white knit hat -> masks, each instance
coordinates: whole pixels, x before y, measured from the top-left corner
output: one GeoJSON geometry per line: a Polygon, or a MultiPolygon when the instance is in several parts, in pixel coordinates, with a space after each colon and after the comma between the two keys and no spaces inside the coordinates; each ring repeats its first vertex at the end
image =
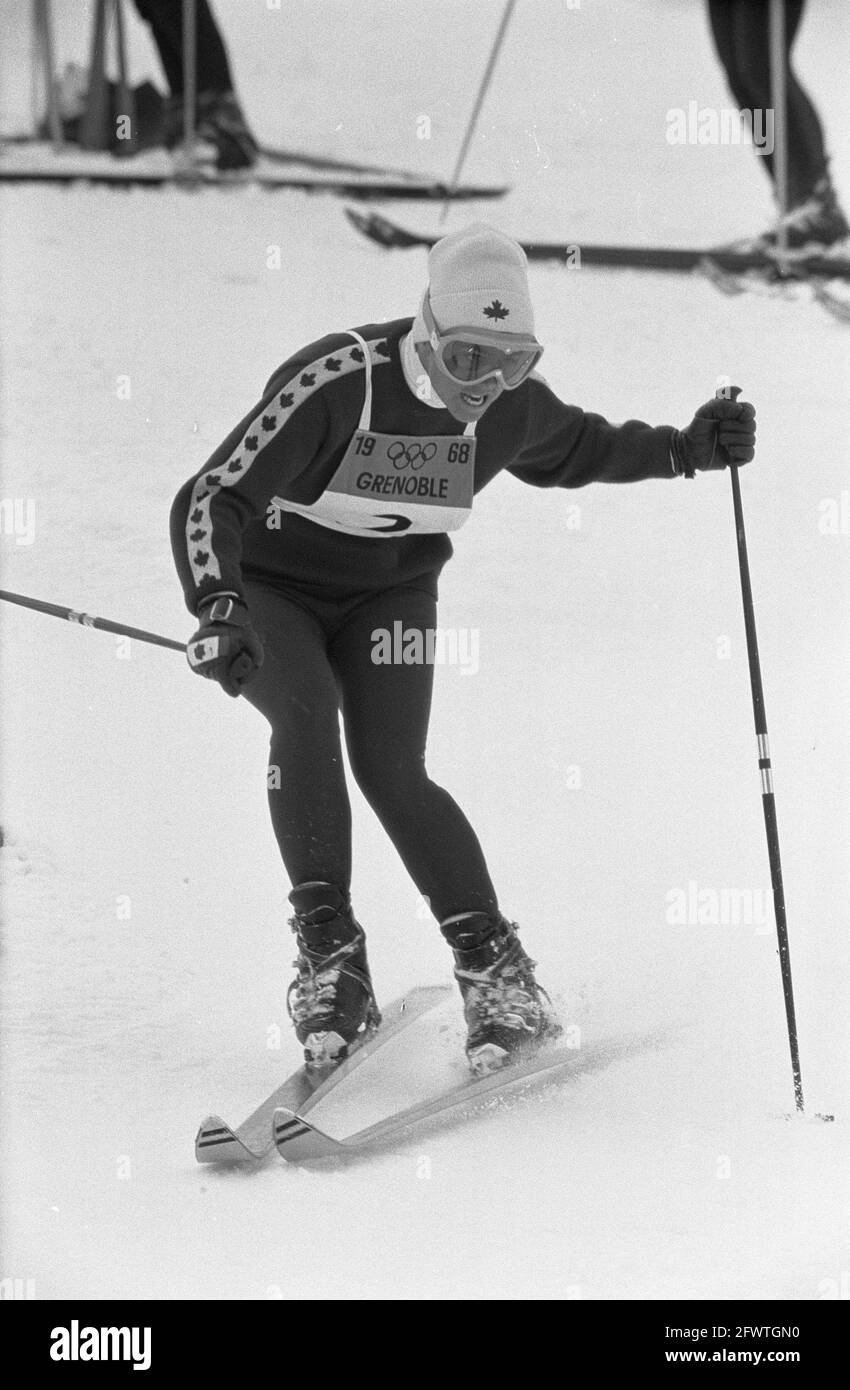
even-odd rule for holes
{"type": "MultiPolygon", "coordinates": [[[[527,278],[527,260],[521,245],[489,224],[476,222],[439,240],[429,252],[429,299],[434,318],[441,332],[465,326],[534,336],[534,318],[527,278]]],[[[428,337],[420,312],[414,325],[414,341],[428,337]]]]}

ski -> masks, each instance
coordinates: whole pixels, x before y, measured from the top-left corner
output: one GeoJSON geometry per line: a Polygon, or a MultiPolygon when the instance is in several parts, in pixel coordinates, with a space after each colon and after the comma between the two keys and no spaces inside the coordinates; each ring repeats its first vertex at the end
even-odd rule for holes
{"type": "MultiPolygon", "coordinates": [[[[438,180],[427,179],[422,173],[392,166],[342,159],[303,150],[294,150],[262,145],[258,150],[264,160],[280,165],[295,164],[314,169],[346,173],[388,176],[392,179],[434,182],[438,180]]],[[[48,139],[47,133],[36,135],[23,133],[2,135],[0,145],[44,147],[48,139]]]]}
{"type": "MultiPolygon", "coordinates": [[[[782,263],[771,261],[768,266],[740,271],[723,268],[713,255],[704,258],[698,268],[720,292],[730,297],[748,293],[753,293],[777,299],[797,300],[808,295],[840,322],[850,322],[850,300],[848,296],[848,277],[833,270],[832,274],[814,275],[806,261],[801,262],[793,261],[782,263]]],[[[824,260],[834,266],[836,261],[825,255],[824,260]]]]}
{"type": "Polygon", "coordinates": [[[356,1070],[365,1060],[386,1043],[446,999],[451,991],[448,986],[416,987],[392,1002],[385,1010],[381,1027],[319,1084],[303,1065],[265,1099],[235,1130],[217,1115],[210,1115],[199,1127],[195,1142],[195,1156],[199,1163],[227,1164],[257,1162],[269,1153],[273,1145],[271,1127],[275,1111],[282,1106],[306,1112],[356,1070]]]}
{"type": "MultiPolygon", "coordinates": [[[[288,1162],[306,1162],[330,1156],[340,1157],[361,1151],[382,1140],[392,1140],[408,1133],[431,1119],[471,1105],[488,1096],[500,1094],[522,1082],[552,1076],[568,1068],[587,1065],[589,1058],[576,1048],[561,1047],[553,1051],[541,1051],[534,1057],[477,1079],[471,1078],[439,1096],[413,1105],[342,1139],[335,1139],[305,1118],[303,1110],[299,1112],[296,1107],[281,1105],[275,1111],[273,1127],[274,1142],[280,1155],[288,1162]]],[[[596,1061],[609,1060],[611,1048],[601,1050],[596,1061]]]]}
{"type": "Polygon", "coordinates": [[[0,183],[69,185],[77,182],[120,189],[173,187],[187,189],[259,189],[269,191],[287,190],[325,193],[364,200],[472,200],[502,197],[508,190],[507,186],[464,184],[450,190],[442,182],[419,175],[335,169],[331,161],[326,168],[317,164],[305,165],[293,155],[293,168],[283,170],[279,161],[264,161],[247,170],[220,173],[208,164],[181,168],[179,158],[173,160],[159,151],[118,159],[106,154],[84,152],[69,156],[42,149],[20,158],[11,146],[0,154],[0,183]]]}
{"type": "Polygon", "coordinates": [[[114,171],[98,170],[11,170],[0,167],[0,184],[46,184],[64,186],[80,183],[117,189],[172,187],[186,189],[214,189],[231,190],[254,188],[269,192],[286,190],[326,194],[369,201],[408,200],[415,201],[469,201],[503,197],[508,187],[462,185],[450,191],[441,183],[417,182],[365,176],[358,180],[306,174],[274,175],[252,170],[236,174],[219,174],[206,170],[187,176],[175,173],[132,171],[122,167],[114,171]]]}
{"type": "MultiPolygon", "coordinates": [[[[565,239],[557,242],[522,242],[529,260],[556,261],[575,266],[597,266],[679,272],[703,270],[708,261],[720,271],[741,273],[750,270],[775,271],[775,262],[760,252],[742,252],[693,248],[613,245],[584,243],[577,239],[571,242],[565,239]]],[[[439,237],[411,232],[380,215],[347,208],[345,214],[356,229],[378,245],[390,249],[432,248],[439,237]]],[[[824,253],[810,256],[796,262],[797,276],[807,279],[850,279],[850,255],[824,253]]]]}
{"type": "Polygon", "coordinates": [[[261,146],[260,153],[264,159],[280,164],[296,163],[311,168],[338,172],[388,176],[394,178],[422,182],[423,175],[414,171],[388,166],[344,160],[312,153],[307,151],[297,151],[261,146]]]}

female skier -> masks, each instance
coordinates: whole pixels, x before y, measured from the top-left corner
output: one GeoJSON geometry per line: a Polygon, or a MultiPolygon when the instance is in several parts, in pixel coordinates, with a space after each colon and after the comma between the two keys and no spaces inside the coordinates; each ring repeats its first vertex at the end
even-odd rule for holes
{"type": "Polygon", "coordinates": [[[350,908],[351,818],[340,747],[340,708],[352,772],[452,947],[468,1030],[467,1053],[474,1073],[497,1068],[558,1031],[514,924],[503,917],[478,839],[457,803],[426,773],[425,752],[433,676],[431,664],[389,663],[375,645],[380,631],[418,632],[425,647],[436,626],[437,579],[452,550],[448,535],[468,519],[475,495],[503,469],[535,487],[561,487],[684,476],[753,459],[754,407],[732,399],[708,401],[684,431],[632,421],[619,426],[560,401],[535,369],[543,350],[535,336],[525,255],[516,241],[478,222],[437,242],[429,256],[429,281],[417,316],[330,334],[296,352],[273,374],[259,402],[180,491],[172,509],[172,544],[187,603],[200,622],[186,649],[190,667],[256,706],[271,725],[269,800],[273,828],[290,882],[298,960],[286,1002],[308,1066],[320,1071],[336,1064],[381,1022],[368,967],[364,933],[350,908]]]}

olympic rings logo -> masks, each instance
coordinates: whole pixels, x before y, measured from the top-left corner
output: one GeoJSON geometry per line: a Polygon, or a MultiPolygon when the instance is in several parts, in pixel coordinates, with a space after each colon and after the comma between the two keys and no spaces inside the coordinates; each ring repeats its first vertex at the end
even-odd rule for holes
{"type": "Polygon", "coordinates": [[[405,445],[402,440],[396,440],[387,448],[387,456],[397,470],[401,470],[409,466],[412,471],[417,471],[433,458],[437,451],[437,445],[432,442],[423,446],[416,444],[405,445]]]}

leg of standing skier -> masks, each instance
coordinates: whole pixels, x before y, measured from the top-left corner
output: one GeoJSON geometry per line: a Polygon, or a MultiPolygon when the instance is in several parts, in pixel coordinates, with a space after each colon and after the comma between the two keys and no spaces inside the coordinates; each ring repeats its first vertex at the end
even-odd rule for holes
{"type": "MultiPolygon", "coordinates": [[[[251,167],[256,161],[257,143],[248,126],[236,96],[226,47],[207,0],[195,0],[197,90],[195,125],[198,141],[213,149],[216,164],[220,171],[251,167]]],[[[137,11],[150,27],[169,87],[163,137],[168,149],[179,145],[184,135],[184,43],[182,6],[178,0],[135,0],[137,11]]]]}
{"type": "MultiPolygon", "coordinates": [[[[785,240],[788,253],[807,254],[834,245],[850,234],[850,229],[832,185],[822,126],[816,108],[791,67],[791,51],[803,14],[804,0],[785,0],[785,27],[788,151],[788,206],[783,215],[785,240]]],[[[713,38],[731,90],[741,110],[766,112],[773,109],[770,67],[769,34],[770,8],[766,0],[707,0],[713,38]]],[[[779,238],[777,229],[772,229],[759,236],[734,245],[739,249],[775,251],[779,238]]],[[[762,156],[771,181],[775,181],[773,147],[765,147],[762,156]]]]}

